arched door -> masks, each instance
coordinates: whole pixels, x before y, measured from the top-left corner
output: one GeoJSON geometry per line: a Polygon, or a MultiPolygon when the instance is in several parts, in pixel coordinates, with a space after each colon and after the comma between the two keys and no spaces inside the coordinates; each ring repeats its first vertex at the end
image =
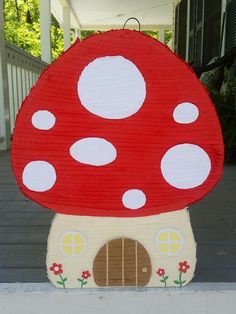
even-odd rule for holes
{"type": "Polygon", "coordinates": [[[126,238],[120,238],[109,241],[105,244],[98,252],[95,258],[93,268],[93,272],[95,281],[98,286],[143,286],[147,285],[150,279],[151,273],[151,263],[150,258],[145,248],[139,242],[132,239],[126,238]]]}

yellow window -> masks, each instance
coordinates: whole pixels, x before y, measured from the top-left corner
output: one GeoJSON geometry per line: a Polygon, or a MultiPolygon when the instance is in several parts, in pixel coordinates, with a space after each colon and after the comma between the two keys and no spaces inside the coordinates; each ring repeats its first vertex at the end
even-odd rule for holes
{"type": "Polygon", "coordinates": [[[159,243],[159,249],[162,253],[167,254],[168,254],[168,244],[166,243],[159,243]]]}
{"type": "Polygon", "coordinates": [[[157,247],[160,252],[161,253],[165,255],[170,255],[168,256],[176,255],[183,249],[184,243],[184,239],[181,233],[178,231],[174,229],[169,228],[165,228],[165,229],[160,230],[155,239],[157,247]]]}
{"type": "Polygon", "coordinates": [[[72,256],[77,256],[83,252],[85,248],[85,239],[83,235],[80,232],[76,231],[69,231],[65,233],[61,237],[59,245],[61,251],[64,255],[74,257],[72,256]]]}

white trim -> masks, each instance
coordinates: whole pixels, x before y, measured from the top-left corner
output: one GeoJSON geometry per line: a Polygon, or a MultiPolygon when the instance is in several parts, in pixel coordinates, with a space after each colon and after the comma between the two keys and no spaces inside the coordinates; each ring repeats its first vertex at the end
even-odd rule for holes
{"type": "MultiPolygon", "coordinates": [[[[81,30],[107,30],[116,29],[120,29],[124,26],[122,25],[111,24],[107,25],[98,25],[94,24],[92,25],[81,25],[81,30]]],[[[161,25],[163,24],[142,24],[141,27],[141,31],[146,30],[155,30],[160,29],[173,30],[173,25],[171,24],[161,25]]],[[[126,27],[126,29],[138,29],[138,25],[136,24],[127,24],[126,27]]]]}
{"type": "Polygon", "coordinates": [[[59,0],[62,6],[65,7],[69,7],[69,4],[67,0],[59,0]]]}
{"type": "Polygon", "coordinates": [[[51,36],[50,32],[51,20],[51,7],[50,0],[40,0],[40,27],[40,37],[41,55],[41,59],[46,62],[50,64],[51,62],[51,36]]]}
{"type": "Polygon", "coordinates": [[[81,29],[79,28],[75,28],[75,40],[77,38],[81,39],[81,29]]]}
{"type": "MultiPolygon", "coordinates": [[[[192,282],[185,286],[181,288],[169,287],[161,289],[162,288],[142,287],[124,287],[110,288],[71,289],[58,289],[48,282],[42,283],[0,283],[0,298],[4,295],[9,295],[12,299],[12,295],[28,295],[47,295],[51,296],[56,295],[62,296],[63,295],[67,296],[69,295],[73,295],[78,298],[79,296],[88,295],[88,296],[108,294],[111,296],[118,293],[121,297],[124,297],[126,293],[138,294],[138,295],[142,294],[145,295],[154,293],[157,295],[181,295],[183,298],[183,295],[188,295],[200,293],[215,293],[220,294],[219,292],[226,294],[230,292],[234,293],[236,297],[236,282],[192,282]],[[125,291],[125,294],[120,293],[125,291]]],[[[229,314],[229,312],[214,312],[217,313],[224,314],[229,314]]],[[[161,299],[156,297],[155,298],[159,303],[161,299]]],[[[183,302],[183,306],[187,306],[187,302],[183,302]]],[[[170,304],[166,304],[166,310],[170,304]]],[[[201,314],[205,312],[198,312],[198,314],[201,314]]],[[[235,307],[236,305],[236,299],[235,300],[235,307]]],[[[52,301],[52,307],[54,305],[52,301]]],[[[146,303],[144,306],[148,305],[146,303]]],[[[233,314],[236,312],[231,312],[233,314]]],[[[183,313],[187,313],[186,311],[183,313]]],[[[67,307],[68,303],[66,305],[67,307]]]]}
{"type": "MultiPolygon", "coordinates": [[[[172,19],[173,27],[172,42],[172,50],[175,51],[176,41],[175,43],[176,31],[175,27],[176,21],[176,17],[175,15],[176,7],[178,3],[177,1],[173,1],[172,12],[172,19]]],[[[177,51],[176,52],[177,54],[177,51]]]]}
{"type": "Polygon", "coordinates": [[[3,1],[0,1],[0,137],[4,139],[3,142],[0,142],[0,148],[1,150],[5,150],[10,148],[11,139],[10,118],[10,109],[8,87],[8,74],[6,56],[5,46],[4,31],[4,20],[3,5],[3,1]]]}
{"type": "Polygon", "coordinates": [[[185,59],[188,63],[189,49],[189,40],[190,24],[190,0],[187,0],[187,14],[186,29],[186,50],[185,59]]]}
{"type": "Polygon", "coordinates": [[[79,27],[80,29],[81,25],[81,24],[78,18],[78,13],[76,14],[74,10],[72,4],[71,6],[70,0],[59,0],[62,6],[64,7],[68,7],[70,10],[70,12],[77,25],[77,27],[79,27]]]}
{"type": "Polygon", "coordinates": [[[160,42],[165,43],[165,29],[161,28],[160,30],[159,28],[159,40],[160,42]]]}
{"type": "Polygon", "coordinates": [[[68,6],[63,6],[63,30],[64,46],[64,50],[67,50],[70,46],[71,45],[70,38],[70,7],[68,6]]]}
{"type": "MultiPolygon", "coordinates": [[[[221,27],[220,32],[222,32],[223,20],[224,13],[226,12],[227,0],[222,0],[221,15],[221,27]]],[[[226,26],[226,19],[225,21],[224,30],[223,34],[222,43],[221,56],[220,54],[221,58],[224,54],[225,52],[225,42],[226,26]]]]}
{"type": "Polygon", "coordinates": [[[201,46],[201,66],[203,62],[203,58],[204,44],[204,36],[205,20],[205,1],[207,0],[203,0],[202,16],[202,31],[201,46]]]}
{"type": "Polygon", "coordinates": [[[108,314],[133,313],[137,314],[150,313],[164,313],[166,314],[175,313],[188,314],[186,313],[197,314],[203,313],[212,314],[231,314],[235,313],[236,299],[236,283],[193,283],[181,288],[120,288],[86,289],[57,289],[48,283],[23,283],[6,284],[4,283],[0,285],[0,293],[1,313],[8,314],[14,314],[18,313],[31,314],[53,313],[62,314],[66,313],[75,314],[81,313],[88,314],[94,313],[99,314],[108,314]]]}

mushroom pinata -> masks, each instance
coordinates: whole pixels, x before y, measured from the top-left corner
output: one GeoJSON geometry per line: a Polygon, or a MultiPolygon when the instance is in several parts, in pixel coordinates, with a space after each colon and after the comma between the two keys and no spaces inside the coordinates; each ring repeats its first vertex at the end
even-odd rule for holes
{"type": "Polygon", "coordinates": [[[77,40],[68,50],[43,72],[35,86],[23,103],[18,115],[12,144],[12,162],[15,176],[22,192],[30,199],[55,212],[48,240],[47,265],[48,277],[55,286],[61,288],[123,286],[183,286],[193,279],[196,261],[196,247],[187,208],[210,192],[221,177],[223,158],[223,144],[220,126],[215,109],[206,91],[190,67],[163,44],[140,32],[128,30],[114,30],[91,36],[81,42],[77,40]]]}

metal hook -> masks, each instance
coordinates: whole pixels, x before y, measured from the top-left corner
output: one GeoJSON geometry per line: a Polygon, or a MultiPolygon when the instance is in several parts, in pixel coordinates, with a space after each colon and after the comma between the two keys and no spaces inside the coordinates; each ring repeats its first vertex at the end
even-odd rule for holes
{"type": "Polygon", "coordinates": [[[131,17],[127,19],[124,24],[123,29],[125,29],[125,27],[128,21],[132,19],[136,21],[137,22],[139,27],[139,32],[141,28],[141,25],[138,19],[134,17],[131,17]]]}

